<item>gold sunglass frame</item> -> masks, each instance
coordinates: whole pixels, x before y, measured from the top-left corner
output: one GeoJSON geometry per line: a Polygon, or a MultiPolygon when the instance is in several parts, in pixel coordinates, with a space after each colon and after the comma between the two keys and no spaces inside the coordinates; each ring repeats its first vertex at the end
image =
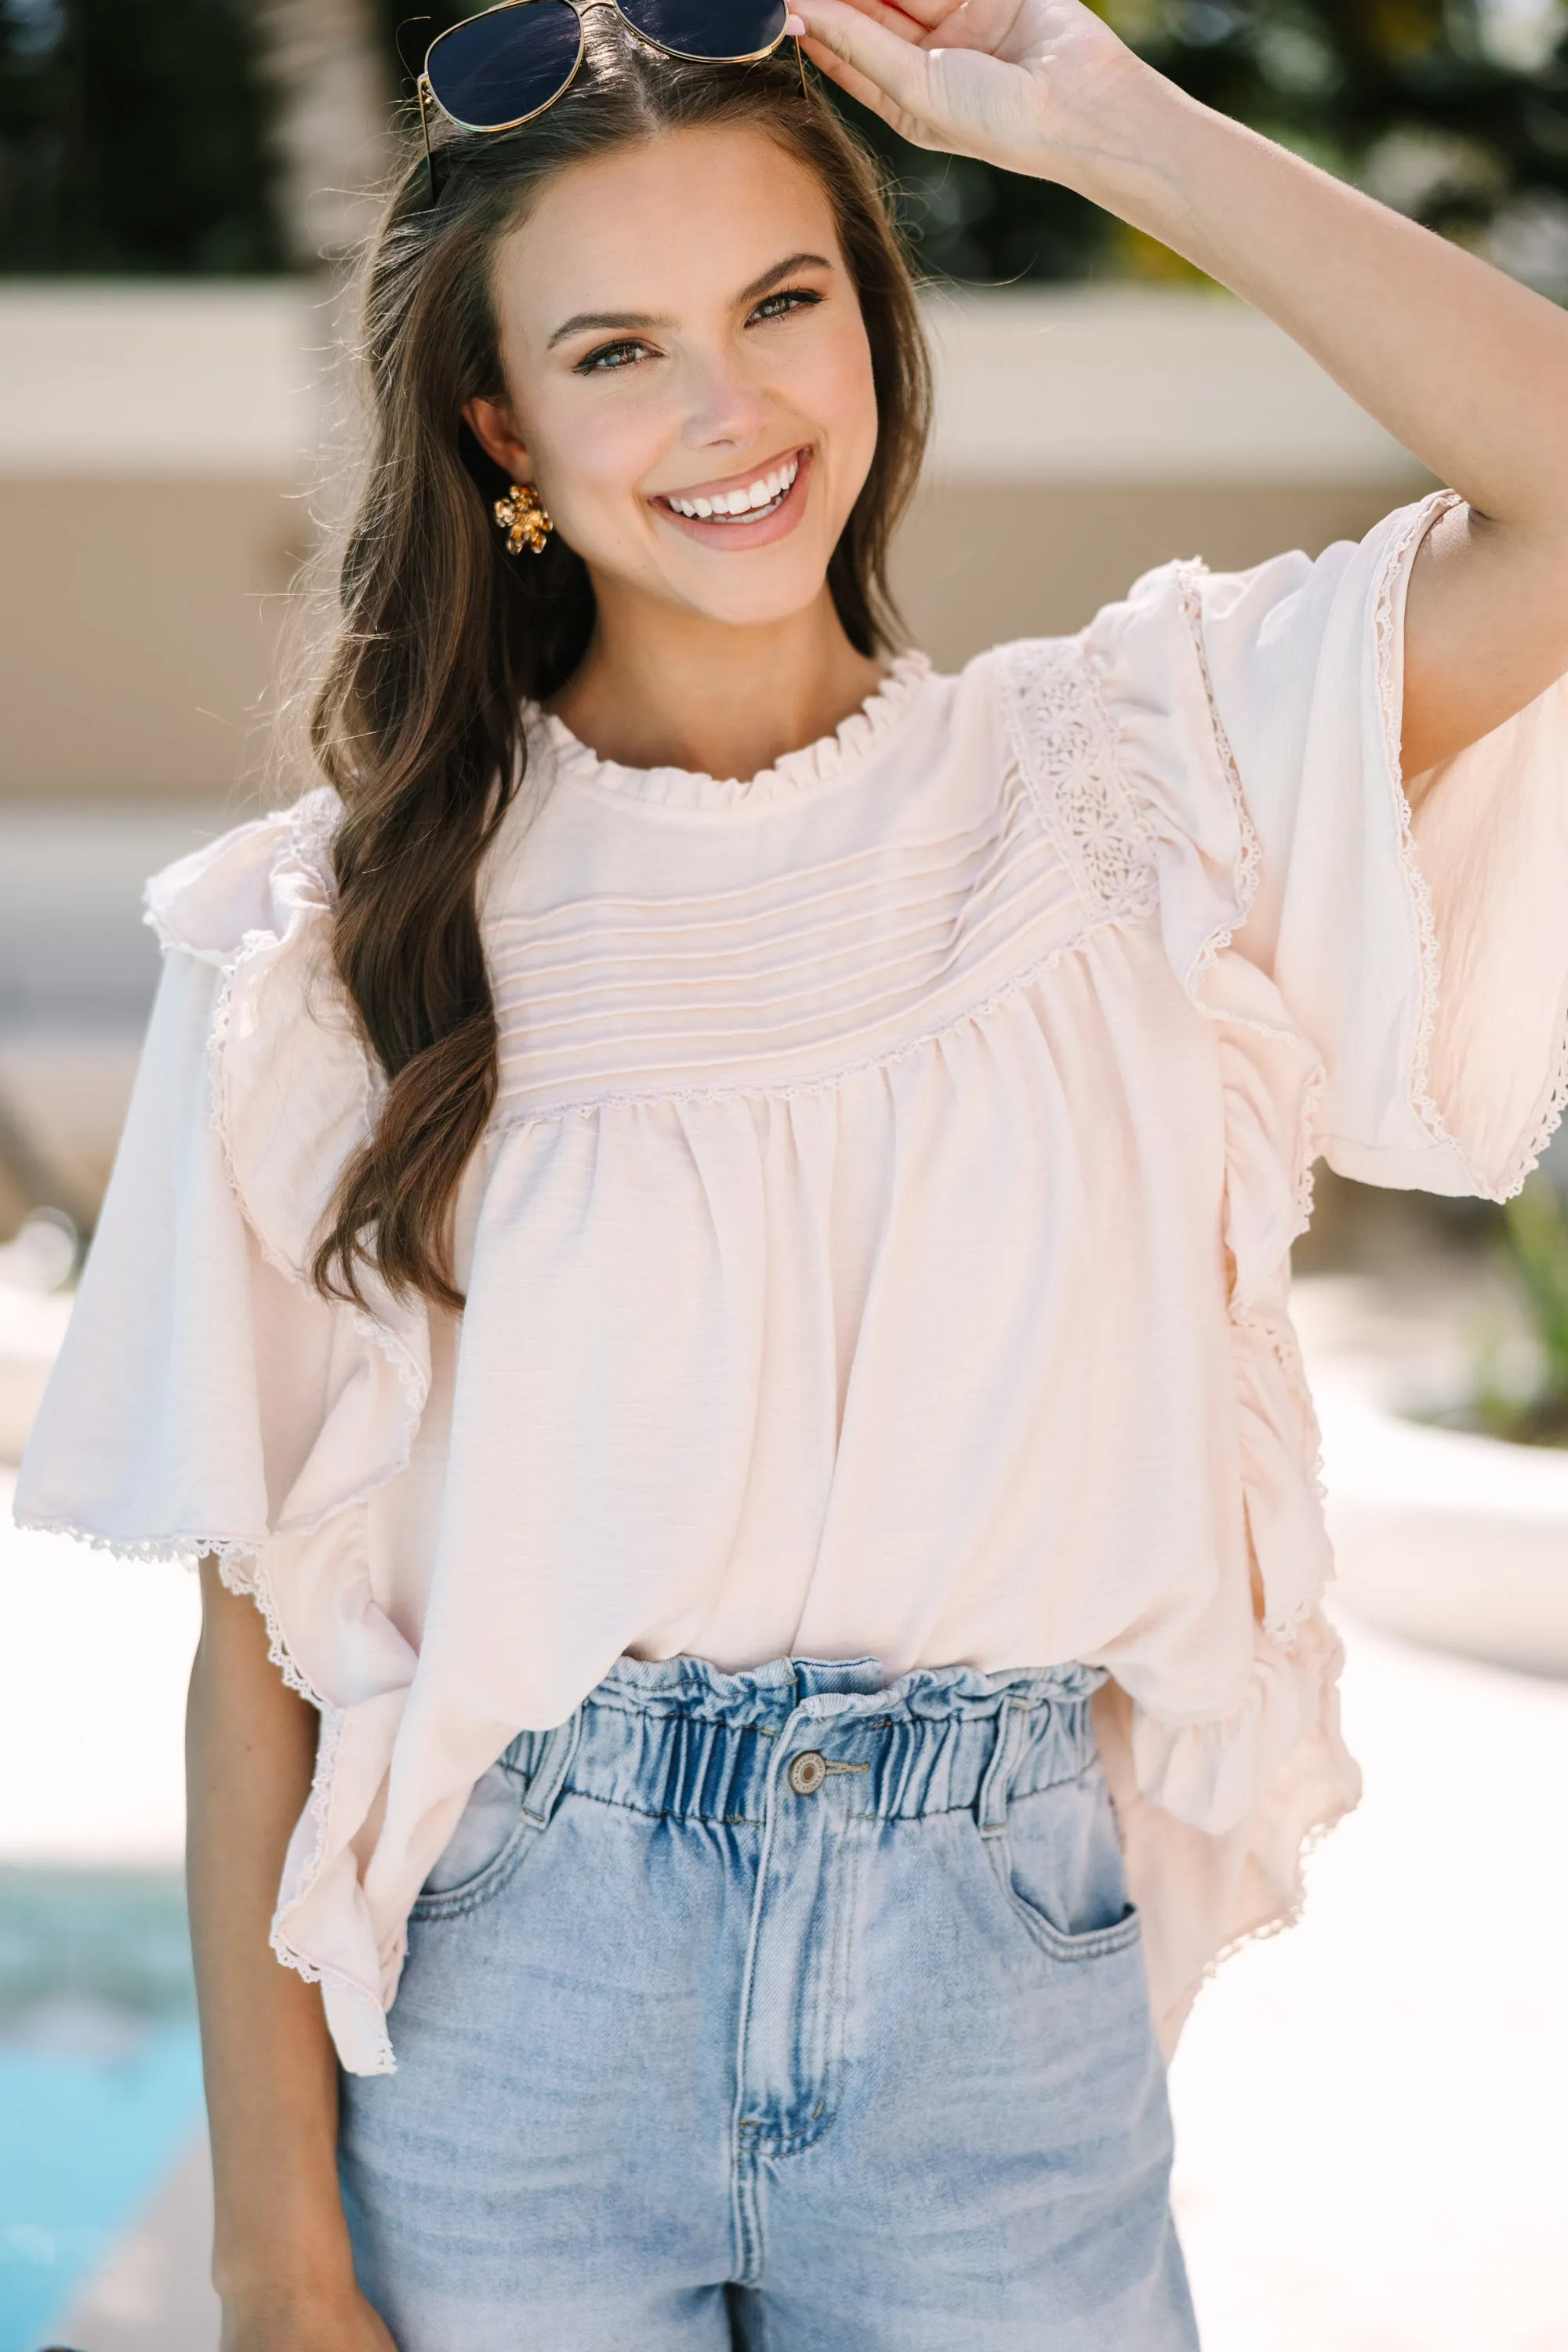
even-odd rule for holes
{"type": "MultiPolygon", "coordinates": [[[[433,198],[436,193],[436,152],[430,138],[430,110],[473,135],[500,135],[525,126],[553,106],[570,89],[580,69],[584,49],[583,21],[591,8],[609,6],[637,39],[674,60],[701,64],[723,63],[739,65],[761,62],[776,53],[790,36],[782,30],[773,41],[752,52],[718,59],[681,51],[663,43],[637,25],[616,0],[564,0],[575,12],[578,21],[577,50],[570,71],[557,90],[541,105],[502,124],[473,124],[452,113],[437,96],[428,76],[429,59],[443,40],[489,16],[513,13],[516,9],[538,4],[538,0],[497,0],[497,4],[447,28],[430,44],[416,85],[428,179],[433,198]]],[[[795,43],[803,92],[809,95],[798,37],[795,43]]]]}

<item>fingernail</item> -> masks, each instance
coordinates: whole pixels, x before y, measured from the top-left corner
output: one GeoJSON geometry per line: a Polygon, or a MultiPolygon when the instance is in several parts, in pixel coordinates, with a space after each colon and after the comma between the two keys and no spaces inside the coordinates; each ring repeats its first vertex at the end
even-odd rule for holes
{"type": "Polygon", "coordinates": [[[792,13],[787,16],[784,30],[786,35],[799,37],[805,35],[807,29],[804,19],[798,15],[792,13]]]}

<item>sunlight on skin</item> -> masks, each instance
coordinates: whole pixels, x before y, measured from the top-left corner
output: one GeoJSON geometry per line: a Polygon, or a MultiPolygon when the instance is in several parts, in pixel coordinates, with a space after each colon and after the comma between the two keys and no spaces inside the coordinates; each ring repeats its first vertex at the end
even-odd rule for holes
{"type": "Polygon", "coordinates": [[[518,480],[535,481],[557,528],[590,567],[600,623],[588,659],[557,703],[565,722],[603,755],[641,766],[665,762],[742,777],[832,729],[877,686],[879,672],[846,639],[825,583],[830,556],[872,464],[878,415],[867,335],[824,191],[812,174],[754,127],[697,128],[574,166],[560,174],[501,249],[496,283],[509,402],[473,401],[464,414],[488,451],[518,480]],[[713,500],[790,472],[795,478],[754,521],[680,516],[666,501],[713,500]]]}
{"type": "Polygon", "coordinates": [[[1405,751],[1413,802],[1431,784],[1428,771],[1508,720],[1568,671],[1568,319],[1553,305],[1463,251],[1187,96],[1135,56],[1081,0],[799,0],[788,22],[820,70],[914,143],[1068,185],[1172,249],[1277,321],[1366,410],[1468,502],[1440,521],[1421,550],[1411,583],[1405,646],[1405,751]]]}

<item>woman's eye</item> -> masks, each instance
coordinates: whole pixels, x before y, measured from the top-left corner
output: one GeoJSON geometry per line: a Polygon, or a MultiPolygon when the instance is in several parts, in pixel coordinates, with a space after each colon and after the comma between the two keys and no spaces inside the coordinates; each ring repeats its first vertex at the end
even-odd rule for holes
{"type": "Polygon", "coordinates": [[[755,307],[747,323],[761,320],[782,318],[799,309],[816,306],[823,299],[820,294],[807,289],[786,289],[766,298],[755,307]]]}
{"type": "Polygon", "coordinates": [[[620,369],[636,363],[647,353],[647,346],[635,340],[623,341],[599,347],[587,354],[576,363],[574,372],[582,374],[620,369]]]}

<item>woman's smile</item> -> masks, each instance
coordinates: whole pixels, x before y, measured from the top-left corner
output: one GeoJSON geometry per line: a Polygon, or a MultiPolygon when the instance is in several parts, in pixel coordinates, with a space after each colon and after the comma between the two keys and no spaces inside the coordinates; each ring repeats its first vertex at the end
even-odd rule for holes
{"type": "Polygon", "coordinates": [[[647,503],[663,520],[706,546],[743,551],[773,542],[795,528],[806,507],[813,451],[807,444],[762,466],[683,489],[652,494],[647,503]]]}

